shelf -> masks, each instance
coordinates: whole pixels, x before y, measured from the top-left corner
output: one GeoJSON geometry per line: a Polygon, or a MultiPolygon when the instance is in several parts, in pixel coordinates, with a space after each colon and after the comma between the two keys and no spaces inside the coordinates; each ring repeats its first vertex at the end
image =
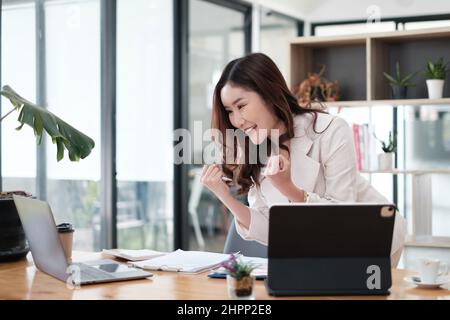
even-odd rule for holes
{"type": "MultiPolygon", "coordinates": [[[[298,94],[299,85],[308,77],[308,72],[318,72],[322,64],[326,66],[323,77],[331,81],[339,80],[339,101],[312,103],[311,108],[355,108],[366,107],[365,113],[376,108],[400,106],[423,107],[435,111],[450,111],[450,81],[445,81],[442,99],[427,99],[428,93],[425,76],[420,72],[425,69],[428,61],[435,61],[442,56],[449,58],[450,46],[450,27],[430,29],[388,32],[344,36],[308,37],[300,37],[290,42],[290,68],[287,80],[288,86],[298,94]],[[408,88],[406,99],[391,99],[391,88],[383,72],[395,74],[397,61],[403,75],[414,72],[419,72],[413,80],[416,86],[408,88]]],[[[450,168],[424,169],[399,169],[387,171],[373,170],[362,171],[361,173],[372,174],[410,175],[412,196],[409,210],[414,234],[432,234],[432,211],[433,207],[432,180],[434,174],[450,174],[450,168]]],[[[450,248],[450,237],[409,237],[406,246],[450,248]]],[[[429,129],[428,125],[416,125],[415,118],[412,124],[413,132],[407,131],[414,138],[428,138],[422,134],[429,129]]]]}
{"type": "MultiPolygon", "coordinates": [[[[450,104],[450,98],[431,100],[426,99],[428,92],[424,75],[420,71],[424,70],[428,61],[435,61],[441,57],[447,57],[450,50],[450,27],[442,28],[426,29],[418,31],[398,31],[346,36],[308,37],[300,37],[292,40],[290,44],[290,70],[288,78],[288,83],[291,89],[296,92],[301,82],[308,78],[308,72],[318,72],[322,65],[326,66],[324,77],[331,81],[339,80],[340,97],[343,101],[326,103],[330,107],[354,107],[378,105],[415,105],[450,104]],[[398,100],[391,100],[391,88],[383,73],[396,74],[396,62],[400,63],[401,72],[405,75],[414,72],[419,72],[413,80],[416,86],[408,87],[406,99],[398,100]]],[[[444,97],[450,97],[450,81],[446,81],[444,87],[444,97]]]]}
{"type": "Polygon", "coordinates": [[[450,237],[446,237],[426,236],[407,236],[407,238],[405,242],[405,246],[410,247],[441,248],[450,248],[450,237]]]}
{"type": "Polygon", "coordinates": [[[330,41],[332,42],[315,41],[304,43],[299,42],[295,43],[291,43],[290,50],[291,67],[290,76],[288,82],[292,91],[296,92],[301,82],[308,78],[308,72],[319,72],[322,66],[326,67],[324,76],[331,80],[339,79],[340,91],[340,96],[342,100],[367,100],[367,76],[366,72],[367,66],[366,58],[367,54],[366,50],[367,48],[365,39],[359,39],[355,41],[330,41]]]}
{"type": "MultiPolygon", "coordinates": [[[[440,99],[399,99],[395,100],[391,99],[387,100],[370,100],[348,101],[324,102],[321,103],[327,107],[360,107],[383,106],[416,106],[439,105],[450,105],[450,98],[444,98],[440,99]]],[[[320,108],[320,103],[313,103],[312,106],[314,108],[320,108]]]]}
{"type": "Polygon", "coordinates": [[[390,171],[370,170],[365,170],[361,171],[361,173],[366,174],[408,174],[415,175],[436,174],[450,174],[450,169],[447,169],[443,169],[418,170],[394,170],[390,171]]]}

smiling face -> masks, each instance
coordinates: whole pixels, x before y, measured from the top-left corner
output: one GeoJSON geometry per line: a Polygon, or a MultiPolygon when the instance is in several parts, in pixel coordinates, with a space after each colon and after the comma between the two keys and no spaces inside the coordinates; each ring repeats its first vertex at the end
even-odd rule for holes
{"type": "Polygon", "coordinates": [[[267,105],[260,95],[253,91],[250,91],[238,86],[235,86],[228,82],[222,89],[220,93],[222,103],[226,109],[230,122],[234,127],[242,130],[250,139],[255,144],[261,144],[267,137],[272,129],[279,129],[282,134],[283,128],[280,119],[276,116],[272,109],[267,105]]]}

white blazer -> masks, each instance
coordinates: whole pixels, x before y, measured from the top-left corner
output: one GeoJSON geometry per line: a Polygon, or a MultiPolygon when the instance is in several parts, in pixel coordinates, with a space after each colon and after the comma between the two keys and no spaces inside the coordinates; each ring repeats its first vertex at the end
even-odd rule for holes
{"type": "MultiPolygon", "coordinates": [[[[388,203],[387,199],[371,186],[369,182],[361,176],[357,170],[356,157],[352,130],[346,122],[341,118],[327,114],[318,113],[314,133],[313,124],[313,114],[306,114],[294,116],[294,136],[290,141],[291,173],[293,182],[300,188],[308,192],[309,196],[308,202],[354,202],[377,203],[388,203]]],[[[276,203],[289,203],[288,199],[266,179],[262,178],[259,187],[253,186],[249,189],[248,198],[251,217],[250,224],[248,229],[236,221],[236,228],[241,237],[247,240],[254,240],[265,245],[268,241],[268,225],[269,207],[276,203]]],[[[395,221],[391,255],[391,265],[396,267],[400,258],[404,244],[404,240],[406,232],[406,226],[404,218],[397,212],[395,221]]]]}

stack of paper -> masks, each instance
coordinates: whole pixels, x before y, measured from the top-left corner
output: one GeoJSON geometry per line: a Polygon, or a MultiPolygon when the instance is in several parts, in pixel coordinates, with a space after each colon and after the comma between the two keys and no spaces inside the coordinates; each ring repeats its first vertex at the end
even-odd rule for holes
{"type": "Polygon", "coordinates": [[[171,253],[158,257],[144,261],[134,262],[129,263],[133,266],[144,269],[151,270],[172,271],[190,273],[198,273],[217,268],[223,262],[227,260],[230,256],[229,254],[225,254],[196,251],[184,251],[179,249],[171,253]]]}
{"type": "Polygon", "coordinates": [[[144,249],[145,250],[137,250],[115,249],[111,249],[109,250],[105,249],[101,252],[104,254],[132,261],[141,261],[150,259],[162,256],[167,254],[166,252],[162,252],[144,249]]]}

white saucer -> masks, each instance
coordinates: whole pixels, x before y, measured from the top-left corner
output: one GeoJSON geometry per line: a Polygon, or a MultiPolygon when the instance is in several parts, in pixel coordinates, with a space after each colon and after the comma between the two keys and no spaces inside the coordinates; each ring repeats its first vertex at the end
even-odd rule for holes
{"type": "Polygon", "coordinates": [[[433,289],[438,288],[441,286],[450,282],[450,276],[447,275],[438,277],[436,282],[434,283],[424,283],[420,281],[420,277],[417,275],[413,276],[408,276],[404,278],[405,281],[411,284],[413,284],[420,288],[433,289]]]}

